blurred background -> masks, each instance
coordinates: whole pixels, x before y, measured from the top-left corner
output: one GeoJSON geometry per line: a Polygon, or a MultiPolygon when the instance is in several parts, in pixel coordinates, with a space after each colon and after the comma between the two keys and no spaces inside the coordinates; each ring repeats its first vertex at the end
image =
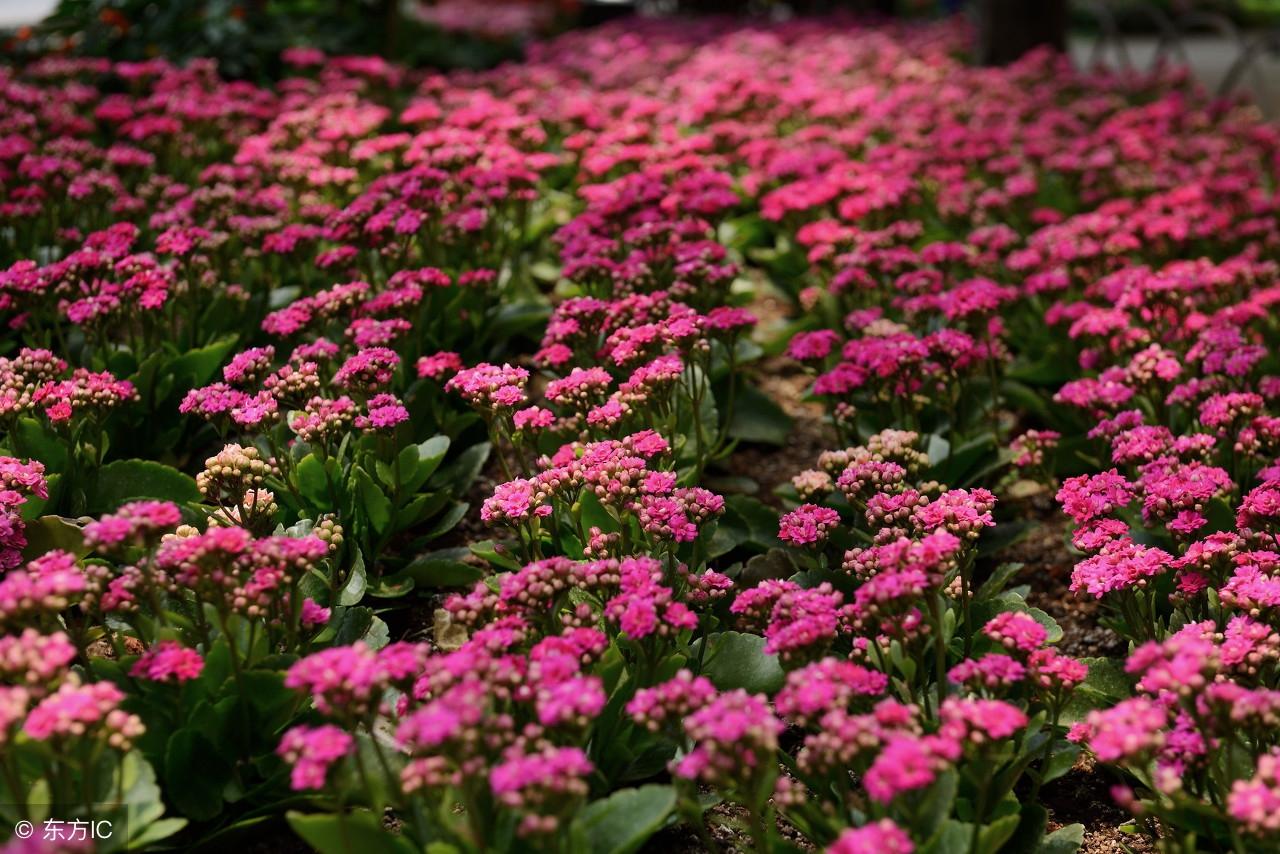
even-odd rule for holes
{"type": "Polygon", "coordinates": [[[896,19],[962,14],[974,21],[976,61],[1002,65],[1043,43],[1069,51],[1079,65],[1140,74],[1164,64],[1186,65],[1207,89],[1223,94],[1247,93],[1271,116],[1280,115],[1280,0],[389,0],[387,0],[0,0],[0,37],[11,62],[56,52],[137,61],[160,56],[179,62],[196,57],[214,57],[225,75],[261,80],[283,74],[279,53],[287,47],[314,47],[333,54],[377,54],[403,63],[444,69],[482,68],[519,57],[530,39],[627,15],[719,14],[778,19],[811,14],[841,14],[896,19]]]}

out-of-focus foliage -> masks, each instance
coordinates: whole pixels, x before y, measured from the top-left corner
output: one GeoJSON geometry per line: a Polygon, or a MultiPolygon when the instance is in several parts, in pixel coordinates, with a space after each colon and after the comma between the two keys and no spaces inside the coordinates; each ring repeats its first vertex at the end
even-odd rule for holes
{"type": "Polygon", "coordinates": [[[53,13],[36,27],[27,28],[7,45],[11,53],[40,54],[65,51],[120,60],[140,61],[160,56],[179,63],[194,57],[214,57],[225,75],[257,79],[275,78],[282,70],[278,57],[285,48],[302,45],[320,48],[331,54],[379,54],[412,64],[454,68],[485,68],[519,55],[523,40],[571,20],[578,4],[561,0],[504,0],[500,2],[404,2],[397,0],[89,0],[61,0],[53,13]]]}

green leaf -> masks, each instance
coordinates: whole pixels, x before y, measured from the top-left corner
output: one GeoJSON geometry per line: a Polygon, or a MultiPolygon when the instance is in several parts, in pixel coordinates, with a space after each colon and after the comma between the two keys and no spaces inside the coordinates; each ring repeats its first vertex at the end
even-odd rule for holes
{"type": "Polygon", "coordinates": [[[286,285],[271,288],[268,294],[268,305],[270,309],[277,309],[285,307],[302,295],[302,288],[298,285],[286,285]]]}
{"type": "Polygon", "coordinates": [[[485,570],[465,563],[460,558],[468,555],[468,550],[463,548],[434,551],[418,556],[403,569],[395,574],[394,578],[411,578],[417,587],[422,588],[463,586],[472,584],[487,574],[485,570]]]}
{"type": "Polygon", "coordinates": [[[783,686],[785,675],[776,655],[764,653],[765,639],[759,636],[732,631],[712,635],[702,672],[719,690],[726,691],[741,688],[753,693],[763,693],[772,694],[783,686]]]}
{"type": "Polygon", "coordinates": [[[791,555],[787,550],[780,548],[772,548],[763,554],[751,557],[744,566],[739,583],[749,586],[753,586],[764,580],[789,578],[797,572],[797,567],[791,555]]]}
{"type": "Polygon", "coordinates": [[[360,639],[368,630],[373,620],[373,609],[366,606],[352,606],[339,611],[315,640],[336,645],[349,645],[360,639]]]}
{"type": "Polygon", "coordinates": [[[407,529],[439,512],[449,502],[449,494],[442,492],[425,492],[417,495],[406,504],[397,510],[395,521],[395,529],[399,531],[407,529]]]}
{"type": "Polygon", "coordinates": [[[1033,363],[1022,361],[1018,362],[1006,369],[1005,376],[1009,379],[1022,383],[1055,389],[1079,374],[1073,370],[1076,366],[1059,358],[1046,356],[1033,363]]]}
{"type": "Polygon", "coordinates": [[[596,526],[606,533],[616,532],[620,529],[618,521],[607,510],[596,495],[589,490],[583,490],[579,499],[578,508],[584,525],[588,530],[596,526]]]}
{"type": "Polygon", "coordinates": [[[952,812],[959,786],[959,774],[953,769],[948,769],[939,776],[922,797],[917,812],[919,826],[914,828],[921,835],[927,837],[932,835],[943,823],[952,812]]]}
{"type": "Polygon", "coordinates": [[[1021,817],[1017,812],[994,820],[983,827],[979,834],[978,850],[983,854],[996,854],[1004,844],[1014,833],[1018,826],[1021,817]]]}
{"type": "Polygon", "coordinates": [[[575,827],[583,832],[591,854],[633,854],[662,826],[675,807],[677,798],[674,787],[663,785],[647,785],[641,787],[621,790],[604,799],[592,802],[581,812],[575,821],[575,827]]]}
{"type": "Polygon", "coordinates": [[[453,529],[465,516],[470,506],[467,502],[454,502],[421,537],[427,541],[437,538],[453,529]]]}
{"type": "Polygon", "coordinates": [[[1089,669],[1087,676],[1082,686],[1112,700],[1119,701],[1129,696],[1132,692],[1133,679],[1125,672],[1125,663],[1121,658],[1089,657],[1080,659],[1089,669]]]}
{"type": "Polygon", "coordinates": [[[991,574],[979,587],[973,596],[976,601],[982,601],[993,598],[1003,592],[1009,581],[1013,579],[1023,568],[1025,564],[1013,562],[1007,562],[996,567],[991,574]]]}
{"type": "Polygon", "coordinates": [[[167,365],[170,357],[166,352],[158,350],[147,356],[140,364],[128,354],[117,351],[118,355],[123,357],[113,372],[119,375],[127,375],[127,379],[134,385],[144,399],[150,402],[165,397],[173,390],[175,383],[173,373],[167,369],[160,378],[160,368],[167,365]]]}
{"type": "Polygon", "coordinates": [[[134,459],[113,462],[102,467],[97,474],[96,482],[88,498],[88,509],[90,513],[110,512],[129,501],[141,499],[167,500],[181,504],[200,502],[202,496],[193,478],[161,463],[149,460],[134,459]]]}
{"type": "Polygon", "coordinates": [[[173,376],[176,389],[184,393],[191,388],[204,385],[215,375],[226,356],[236,344],[237,336],[233,335],[218,340],[203,347],[191,350],[173,359],[169,364],[169,373],[173,376]]]}
{"type": "MultiPolygon", "coordinates": [[[[126,825],[131,839],[141,836],[148,827],[162,818],[165,808],[160,788],[157,784],[155,771],[138,750],[124,755],[119,764],[120,788],[124,794],[121,800],[127,819],[126,825]]],[[[118,800],[113,791],[110,800],[114,802],[118,800]]],[[[181,827],[175,827],[172,833],[181,827]]]]}
{"type": "Polygon", "coordinates": [[[25,533],[27,543],[22,552],[24,560],[31,560],[53,550],[62,550],[83,558],[91,550],[85,546],[82,529],[73,519],[57,516],[44,516],[27,523],[25,533]]]}
{"type": "MultiPolygon", "coordinates": [[[[401,459],[411,452],[414,454],[415,464],[412,476],[405,479],[404,487],[406,492],[411,493],[415,492],[436,472],[449,449],[451,443],[447,436],[437,435],[417,445],[405,448],[401,453],[401,459]]],[[[402,478],[404,477],[402,464],[402,478]]]]}
{"type": "Polygon", "coordinates": [[[950,455],[946,457],[944,449],[944,458],[933,465],[930,471],[930,477],[939,481],[945,485],[952,486],[960,485],[968,472],[977,469],[988,454],[994,456],[998,453],[993,439],[988,435],[984,435],[961,446],[950,450],[950,455]]]}
{"type": "Polygon", "coordinates": [[[995,555],[1026,538],[1031,533],[1032,527],[1029,522],[1021,521],[998,522],[994,527],[984,529],[978,541],[978,547],[979,555],[985,558],[995,555]]]}
{"type": "Polygon", "coordinates": [[[290,827],[308,844],[320,854],[416,854],[418,848],[407,839],[384,828],[380,818],[368,810],[357,810],[349,813],[327,814],[304,814],[290,810],[286,816],[290,827]]]}
{"type": "Polygon", "coordinates": [[[1047,835],[1036,850],[1036,854],[1075,854],[1083,844],[1085,827],[1081,824],[1071,824],[1063,827],[1047,835]]]}
{"type": "Polygon", "coordinates": [[[750,531],[748,523],[736,512],[730,507],[726,507],[724,512],[715,522],[714,530],[707,551],[707,558],[716,558],[726,554],[750,540],[750,531]]]}
{"type": "Polygon", "coordinates": [[[777,535],[779,514],[760,500],[746,495],[734,495],[726,498],[726,507],[737,513],[748,525],[750,532],[750,542],[763,548],[778,547],[777,535]]]}
{"type": "Polygon", "coordinates": [[[401,449],[396,458],[396,466],[400,475],[402,488],[411,493],[416,490],[416,486],[409,487],[419,468],[420,458],[419,446],[415,445],[409,445],[401,449]]]}
{"type": "Polygon", "coordinates": [[[531,301],[504,302],[493,317],[486,333],[487,339],[491,341],[504,342],[526,331],[537,337],[536,330],[545,324],[550,312],[548,304],[544,301],[531,301]]]}
{"type": "Polygon", "coordinates": [[[362,554],[357,550],[347,581],[339,592],[336,604],[342,606],[349,606],[359,604],[368,586],[366,566],[362,554]]]}
{"type": "Polygon", "coordinates": [[[17,420],[9,443],[18,456],[29,455],[45,464],[46,471],[59,471],[65,469],[69,453],[68,449],[61,438],[46,423],[33,417],[23,416],[17,420]]]}
{"type": "Polygon", "coordinates": [[[416,585],[414,579],[398,575],[394,576],[386,576],[371,584],[367,592],[371,597],[386,599],[400,598],[413,591],[416,585]]]}
{"type": "Polygon", "coordinates": [[[379,616],[373,616],[368,629],[360,639],[371,649],[378,650],[390,644],[390,628],[379,616]]]}
{"type": "Polygon", "coordinates": [[[929,464],[935,466],[944,461],[950,452],[951,445],[949,441],[938,433],[933,433],[928,436],[926,448],[929,464]]]}
{"type": "Polygon", "coordinates": [[[1054,618],[1041,609],[1034,607],[1026,608],[1028,614],[1043,626],[1047,630],[1046,642],[1052,644],[1058,643],[1064,637],[1064,631],[1054,618]]]}
{"type": "Polygon", "coordinates": [[[330,506],[331,500],[324,463],[313,454],[308,454],[299,461],[295,469],[295,475],[299,492],[313,507],[329,510],[337,510],[330,506]]]}
{"type": "Polygon", "coordinates": [[[471,544],[469,548],[470,552],[496,567],[512,571],[520,569],[520,563],[513,557],[509,548],[504,547],[502,551],[499,551],[499,544],[492,540],[485,540],[480,542],[471,544]]]}
{"type": "Polygon", "coordinates": [[[1001,850],[1001,854],[1033,854],[1044,839],[1048,813],[1044,807],[1037,803],[1027,803],[1021,805],[1019,812],[1019,820],[1017,828],[1001,850]]]}
{"type": "Polygon", "coordinates": [[[355,466],[353,472],[354,478],[363,509],[372,527],[379,533],[385,532],[391,521],[392,506],[389,499],[376,484],[371,476],[361,466],[355,466]]]}
{"type": "Polygon", "coordinates": [[[1058,746],[1052,753],[1043,771],[1041,784],[1050,782],[1063,776],[1073,768],[1081,752],[1081,748],[1077,745],[1069,742],[1059,741],[1058,746]]]}
{"type": "Polygon", "coordinates": [[[147,850],[153,845],[174,835],[186,827],[188,823],[187,819],[179,818],[164,818],[151,823],[140,831],[135,833],[131,830],[131,836],[128,842],[128,847],[133,850],[147,850]]]}
{"type": "Polygon", "coordinates": [[[168,799],[183,814],[196,821],[206,821],[215,817],[221,812],[223,805],[222,790],[231,777],[232,766],[206,735],[191,728],[177,730],[169,739],[165,748],[164,764],[165,789],[168,799]]]}
{"type": "Polygon", "coordinates": [[[439,469],[428,481],[432,489],[446,489],[454,495],[463,495],[479,475],[488,459],[491,448],[489,443],[483,442],[465,449],[454,461],[439,469]]]}
{"type": "Polygon", "coordinates": [[[381,460],[374,460],[374,473],[379,481],[390,490],[394,493],[396,473],[390,465],[381,460]]]}
{"type": "Polygon", "coordinates": [[[1123,659],[1101,658],[1081,658],[1081,662],[1090,669],[1085,681],[1074,690],[1061,715],[1061,723],[1068,725],[1081,721],[1089,711],[1110,706],[1131,695],[1133,681],[1125,672],[1123,659]]]}
{"type": "Polygon", "coordinates": [[[781,446],[787,443],[792,427],[792,419],[777,403],[753,385],[742,384],[738,390],[728,429],[728,436],[742,441],[763,443],[781,446]]]}
{"type": "Polygon", "coordinates": [[[256,668],[242,673],[240,677],[244,684],[248,701],[253,711],[253,722],[259,738],[264,738],[274,744],[277,737],[275,733],[289,723],[296,707],[297,693],[284,685],[285,676],[283,672],[256,668]]]}
{"type": "Polygon", "coordinates": [[[968,850],[972,828],[970,824],[952,819],[948,819],[942,826],[926,843],[917,849],[918,854],[974,854],[968,850]]]}

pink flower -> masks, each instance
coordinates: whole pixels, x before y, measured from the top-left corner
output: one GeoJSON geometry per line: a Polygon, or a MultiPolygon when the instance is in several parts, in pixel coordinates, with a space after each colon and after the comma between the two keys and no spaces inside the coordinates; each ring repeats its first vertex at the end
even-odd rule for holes
{"type": "Polygon", "coordinates": [[[304,628],[314,628],[325,625],[330,621],[331,609],[323,607],[310,598],[305,598],[302,603],[300,621],[304,628]]]}
{"type": "Polygon", "coordinates": [[[1082,475],[1067,479],[1057,494],[1057,500],[1061,503],[1063,511],[1081,524],[1112,513],[1128,504],[1135,496],[1135,487],[1116,471],[1112,470],[1095,475],[1082,475]]]}
{"type": "Polygon", "coordinates": [[[1242,825],[1247,832],[1256,835],[1269,835],[1280,832],[1280,749],[1274,748],[1258,758],[1253,778],[1246,780],[1235,780],[1228,798],[1227,811],[1232,819],[1242,825]]]}
{"type": "Polygon", "coordinates": [[[991,653],[979,659],[970,659],[962,662],[951,669],[948,673],[948,679],[956,684],[969,685],[975,689],[984,688],[990,691],[1012,687],[1023,681],[1027,674],[1027,670],[1025,666],[1007,655],[991,653]]]}
{"type": "Polygon", "coordinates": [[[781,593],[773,607],[770,622],[764,633],[767,640],[765,652],[777,654],[785,662],[792,664],[812,660],[824,654],[836,637],[839,628],[843,595],[832,589],[830,584],[826,583],[811,589],[794,589],[781,593]]]}
{"type": "Polygon", "coordinates": [[[653,687],[639,690],[627,706],[627,712],[641,725],[656,732],[666,724],[678,725],[692,712],[709,704],[716,696],[715,687],[704,677],[695,677],[687,670],[681,670],[672,679],[653,687]]]}
{"type": "Polygon", "coordinates": [[[43,635],[33,628],[26,628],[19,634],[13,634],[0,637],[0,676],[7,681],[23,685],[37,696],[43,693],[43,687],[48,685],[64,674],[77,655],[76,648],[65,633],[59,632],[49,635],[43,635]]]}
{"type": "Polygon", "coordinates": [[[853,662],[832,658],[824,658],[816,662],[789,673],[785,685],[775,698],[775,706],[779,714],[802,725],[811,725],[817,722],[823,714],[834,709],[845,709],[853,702],[882,695],[889,683],[885,674],[864,667],[853,662]]]}
{"type": "Polygon", "coordinates": [[[945,736],[924,736],[894,735],[889,739],[864,776],[864,785],[871,798],[882,804],[887,804],[900,794],[923,788],[931,784],[941,772],[960,756],[960,745],[945,736]]]}
{"type": "Polygon", "coordinates": [[[778,539],[796,546],[801,546],[821,544],[826,538],[829,531],[840,523],[839,514],[834,510],[814,504],[804,504],[781,517],[779,521],[778,539]]]}
{"type": "Polygon", "coordinates": [[[137,545],[148,539],[158,539],[160,535],[170,531],[181,523],[181,513],[177,505],[162,501],[137,501],[122,505],[114,514],[105,516],[84,526],[85,543],[103,553],[127,545],[137,545]]]}
{"type": "Polygon", "coordinates": [[[1022,730],[1028,724],[1028,718],[1022,710],[1011,704],[1000,700],[950,697],[943,702],[940,714],[941,730],[960,743],[981,746],[993,741],[1009,738],[1022,730]]]}
{"type": "Polygon", "coordinates": [[[1090,712],[1084,721],[1073,728],[1069,736],[1073,741],[1086,742],[1091,751],[1103,762],[1114,762],[1138,757],[1159,749],[1164,743],[1166,730],[1169,724],[1168,715],[1164,707],[1155,701],[1145,697],[1135,697],[1124,701],[1109,709],[1090,712]]]}
{"type": "Polygon", "coordinates": [[[513,423],[516,429],[522,431],[535,431],[551,427],[555,421],[555,415],[549,410],[535,406],[531,406],[513,413],[513,423]]]}
{"type": "Polygon", "coordinates": [[[526,369],[508,365],[498,366],[487,363],[482,363],[474,367],[460,370],[445,384],[445,388],[461,395],[474,406],[484,409],[511,409],[527,401],[524,389],[530,376],[526,369]]]}
{"type": "Polygon", "coordinates": [[[356,404],[351,398],[344,395],[336,399],[331,399],[319,396],[310,398],[302,411],[295,414],[289,425],[299,438],[310,443],[335,439],[355,423],[356,415],[356,404]]]}
{"type": "Polygon", "coordinates": [[[379,663],[377,654],[360,641],[350,646],[329,648],[300,659],[291,666],[285,677],[286,687],[309,692],[317,709],[326,714],[348,714],[358,717],[364,713],[387,684],[388,674],[379,663]]]}
{"type": "Polygon", "coordinates": [[[588,789],[585,778],[594,771],[594,767],[582,750],[576,747],[548,747],[536,753],[511,755],[493,768],[489,776],[490,787],[500,802],[509,807],[517,808],[536,807],[554,799],[576,799],[586,796],[588,789]]]}
{"type": "Polygon", "coordinates": [[[986,623],[982,630],[989,638],[1011,650],[1015,650],[1022,653],[1030,653],[1044,645],[1048,635],[1047,630],[1029,614],[1015,611],[1004,611],[986,623]]]}
{"type": "Polygon", "coordinates": [[[730,786],[744,786],[769,763],[776,761],[777,739],[784,726],[770,711],[764,697],[738,690],[719,695],[684,719],[683,726],[685,733],[694,743],[693,749],[675,763],[673,771],[677,776],[711,785],[730,786]]]}
{"type": "Polygon", "coordinates": [[[384,393],[376,395],[368,401],[366,408],[367,414],[358,416],[354,420],[355,428],[368,432],[391,432],[399,425],[408,421],[410,416],[408,411],[398,398],[393,395],[384,393]]]}
{"type": "Polygon", "coordinates": [[[337,387],[368,391],[382,388],[388,384],[400,362],[399,356],[393,351],[385,347],[370,347],[360,351],[346,360],[334,375],[333,382],[337,387]]]}
{"type": "Polygon", "coordinates": [[[145,730],[139,718],[119,708],[126,696],[111,682],[96,682],[81,685],[77,679],[69,678],[31,710],[23,726],[24,733],[34,740],[43,741],[60,738],[81,737],[91,732],[99,734],[114,747],[125,750],[145,730]]]}
{"type": "Polygon", "coordinates": [[[1105,551],[1087,558],[1076,565],[1072,572],[1070,588],[1073,592],[1083,590],[1100,599],[1107,593],[1137,587],[1145,587],[1150,579],[1163,573],[1172,566],[1173,558],[1167,553],[1157,548],[1141,546],[1127,540],[1121,540],[1108,547],[1105,551]]]}
{"type": "Polygon", "coordinates": [[[890,819],[885,818],[856,829],[846,829],[827,849],[827,854],[912,854],[915,849],[910,837],[890,819]]]}
{"type": "Polygon", "coordinates": [[[484,501],[481,510],[481,519],[488,524],[518,524],[532,518],[550,516],[554,509],[545,502],[546,498],[534,480],[518,479],[500,484],[496,487],[493,496],[484,501]]]}
{"type": "Polygon", "coordinates": [[[540,687],[537,692],[536,703],[539,722],[544,726],[552,727],[569,724],[584,728],[601,712],[607,699],[598,676],[572,678],[550,685],[540,687]]]}
{"type": "Polygon", "coordinates": [[[350,753],[354,745],[354,739],[349,733],[334,725],[312,726],[297,726],[285,732],[276,751],[286,762],[292,765],[291,785],[294,790],[323,789],[329,768],[336,762],[350,753]]]}
{"type": "Polygon", "coordinates": [[[130,672],[132,676],[159,682],[172,682],[181,683],[197,678],[203,670],[204,660],[197,651],[183,646],[175,641],[163,641],[149,648],[136,662],[130,672]]]}
{"type": "Polygon", "coordinates": [[[275,353],[274,347],[266,346],[243,351],[234,356],[228,365],[223,368],[223,376],[227,383],[242,386],[248,386],[261,380],[271,370],[271,366],[275,353]]]}
{"type": "Polygon", "coordinates": [[[831,353],[839,339],[839,335],[834,330],[817,330],[819,331],[797,333],[791,340],[788,346],[787,354],[790,358],[800,361],[818,361],[824,359],[831,353]]]}

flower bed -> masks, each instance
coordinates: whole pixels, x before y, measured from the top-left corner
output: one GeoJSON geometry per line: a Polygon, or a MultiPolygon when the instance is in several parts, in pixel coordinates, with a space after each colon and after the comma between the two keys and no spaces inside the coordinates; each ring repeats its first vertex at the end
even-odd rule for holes
{"type": "Polygon", "coordinates": [[[998,71],[961,62],[967,32],[951,24],[864,30],[826,21],[735,28],[724,22],[632,24],[565,35],[492,72],[439,76],[364,57],[287,54],[297,73],[269,89],[220,80],[213,67],[50,58],[0,75],[0,314],[7,325],[0,365],[0,735],[4,822],[109,818],[128,828],[97,848],[230,847],[286,828],[319,851],[635,851],[644,845],[791,851],[1047,854],[1094,846],[1099,827],[1061,821],[1054,787],[1075,774],[1125,811],[1133,845],[1172,851],[1272,851],[1280,841],[1280,621],[1280,366],[1275,355],[1278,133],[1243,105],[1206,102],[1184,79],[1092,79],[1043,54],[998,71]],[[1045,566],[1010,562],[1024,536],[1068,518],[1070,537],[1051,546],[1119,654],[1081,659],[1044,609],[1045,566]],[[788,447],[794,402],[770,399],[771,377],[808,372],[827,449],[810,457],[788,447]],[[741,461],[765,454],[786,461],[794,477],[775,484],[741,461]]]}

